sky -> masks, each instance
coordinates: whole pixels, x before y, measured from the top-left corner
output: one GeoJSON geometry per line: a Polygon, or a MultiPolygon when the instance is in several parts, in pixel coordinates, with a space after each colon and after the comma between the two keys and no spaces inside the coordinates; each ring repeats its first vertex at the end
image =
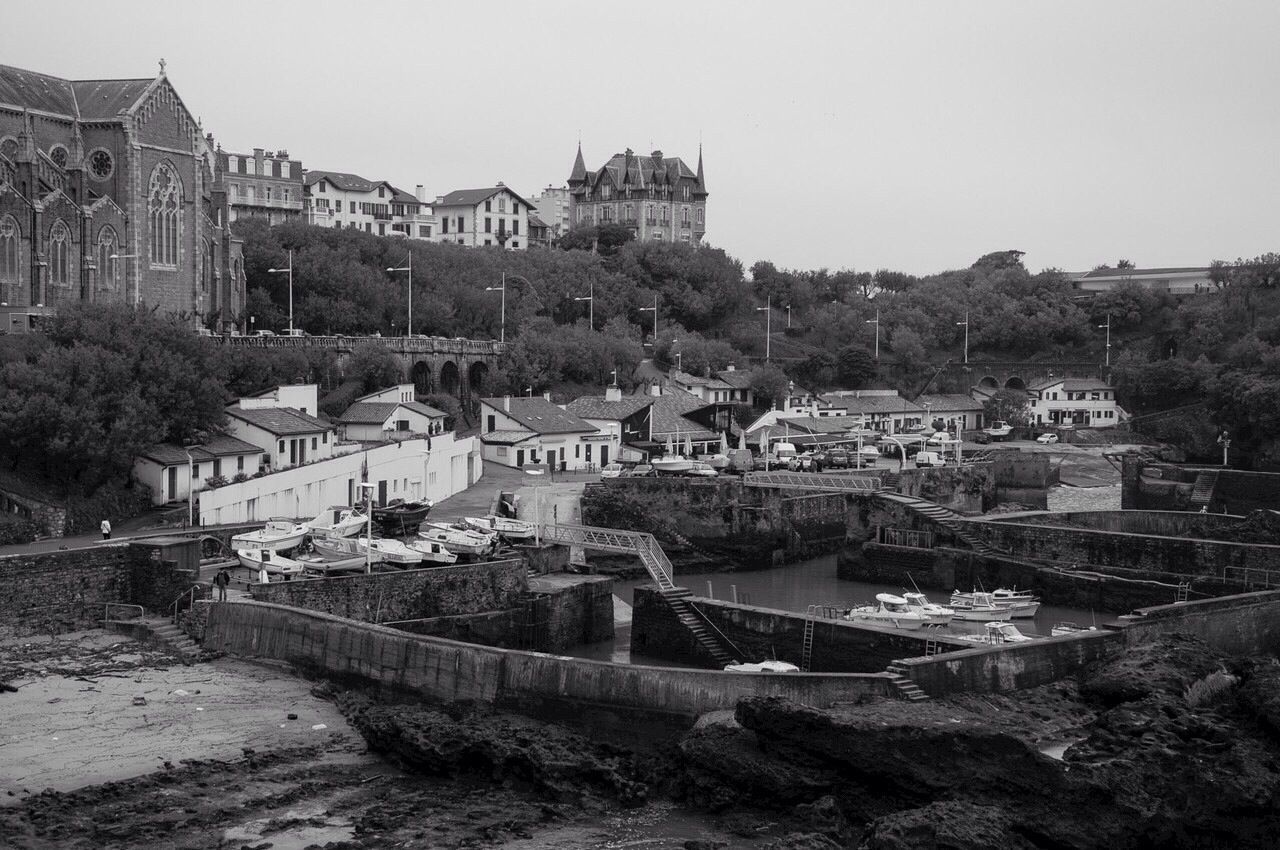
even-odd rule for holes
{"type": "Polygon", "coordinates": [[[709,194],[706,241],[750,264],[763,258],[785,268],[894,269],[919,274],[964,267],[991,250],[1022,249],[1029,269],[1084,270],[1125,257],[1144,267],[1193,265],[1280,250],[1280,49],[1280,2],[965,1],[961,2],[665,2],[385,2],[164,2],[58,3],[55,22],[46,1],[4,0],[0,62],[71,79],[149,77],[162,57],[180,97],[227,150],[286,149],[307,168],[347,171],[436,195],[503,182],[525,196],[566,182],[579,140],[589,169],[624,149],[680,156],[693,167],[702,145],[709,194]]]}

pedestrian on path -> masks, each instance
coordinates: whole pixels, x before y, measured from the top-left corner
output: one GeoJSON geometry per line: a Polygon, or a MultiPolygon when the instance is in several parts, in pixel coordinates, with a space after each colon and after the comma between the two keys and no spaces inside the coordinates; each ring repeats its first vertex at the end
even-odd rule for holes
{"type": "Polygon", "coordinates": [[[217,573],[213,581],[218,591],[218,601],[225,602],[227,598],[226,590],[231,581],[230,573],[224,568],[217,573]]]}
{"type": "Polygon", "coordinates": [[[111,532],[112,530],[111,525],[108,519],[103,519],[100,524],[100,528],[103,540],[109,540],[111,537],[111,532]]]}

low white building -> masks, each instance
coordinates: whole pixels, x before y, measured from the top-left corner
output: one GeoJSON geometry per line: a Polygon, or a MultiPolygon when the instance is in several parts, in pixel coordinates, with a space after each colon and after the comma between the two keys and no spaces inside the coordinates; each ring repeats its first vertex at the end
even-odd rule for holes
{"type": "Polygon", "coordinates": [[[239,475],[252,476],[259,471],[262,453],[259,447],[230,436],[216,436],[200,445],[187,448],[172,444],[160,444],[150,447],[133,460],[133,476],[140,483],[150,488],[154,505],[187,500],[191,491],[191,480],[196,481],[197,492],[204,488],[208,479],[222,478],[229,481],[239,475]]]}
{"type": "Polygon", "coordinates": [[[948,394],[919,395],[914,402],[925,409],[923,423],[927,425],[941,424],[946,431],[952,432],[958,424],[964,431],[983,428],[983,404],[964,394],[948,394]]]}
{"type": "Polygon", "coordinates": [[[254,397],[243,398],[227,408],[229,435],[260,448],[264,456],[264,466],[271,469],[280,469],[329,458],[335,454],[335,428],[312,414],[318,406],[316,385],[293,385],[279,387],[254,397]]]}
{"type": "Polygon", "coordinates": [[[1095,293],[1108,292],[1125,283],[1133,283],[1155,291],[1179,295],[1216,292],[1218,288],[1209,277],[1210,267],[1177,267],[1144,269],[1130,268],[1111,268],[1105,266],[1088,272],[1071,275],[1074,287],[1083,292],[1095,293]]]}
{"type": "Polygon", "coordinates": [[[339,439],[363,442],[376,442],[406,438],[410,436],[433,436],[443,433],[447,414],[428,405],[415,401],[415,389],[413,384],[401,384],[356,399],[338,419],[339,439]]]}
{"type": "Polygon", "coordinates": [[[484,459],[518,469],[528,464],[545,464],[556,470],[577,470],[598,462],[599,452],[593,448],[602,443],[600,430],[580,417],[554,404],[546,397],[488,398],[480,401],[481,430],[480,437],[484,459]]]}
{"type": "Polygon", "coordinates": [[[1114,388],[1100,379],[1049,378],[1034,383],[1027,388],[1030,417],[1033,423],[1039,425],[1062,425],[1069,424],[1076,427],[1112,427],[1127,416],[1116,402],[1114,388]]]}
{"type": "Polygon", "coordinates": [[[331,171],[307,170],[303,178],[304,190],[304,218],[307,223],[323,227],[356,229],[382,236],[400,235],[426,239],[431,237],[430,205],[417,196],[400,190],[385,180],[369,180],[355,174],[331,171]]]}
{"type": "Polygon", "coordinates": [[[591,442],[586,443],[587,460],[601,467],[614,461],[627,462],[641,462],[649,454],[630,445],[650,440],[653,398],[645,396],[624,396],[618,386],[607,387],[604,396],[582,396],[565,406],[566,411],[578,416],[599,429],[601,437],[593,448],[591,442]]]}
{"type": "Polygon", "coordinates": [[[513,250],[528,249],[530,234],[528,220],[531,204],[501,183],[493,187],[453,191],[437,199],[432,206],[436,223],[436,231],[433,241],[466,245],[470,247],[495,246],[513,250]]]}
{"type": "Polygon", "coordinates": [[[479,446],[475,438],[456,439],[451,431],[430,439],[408,440],[338,456],[319,462],[266,474],[237,484],[231,484],[199,493],[199,523],[209,525],[264,521],[273,517],[311,518],[332,505],[350,505],[363,501],[359,484],[366,479],[374,488],[371,499],[376,506],[397,499],[427,498],[438,502],[475,484],[483,474],[479,446]]]}

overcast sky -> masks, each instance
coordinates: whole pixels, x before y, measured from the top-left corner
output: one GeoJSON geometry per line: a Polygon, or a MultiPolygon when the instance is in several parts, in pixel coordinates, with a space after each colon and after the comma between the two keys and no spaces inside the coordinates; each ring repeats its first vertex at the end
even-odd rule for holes
{"type": "Polygon", "coordinates": [[[152,76],[161,56],[180,95],[226,149],[286,148],[309,168],[348,171],[436,194],[504,182],[523,195],[567,180],[579,136],[589,169],[626,148],[681,156],[693,167],[702,142],[709,194],[707,240],[750,264],[761,258],[792,268],[894,268],[919,274],[967,265],[984,252],[1023,249],[1028,267],[1080,270],[1124,257],[1146,266],[1195,265],[1280,249],[1280,49],[1280,2],[893,2],[493,2],[170,2],[5,2],[0,62],[72,79],[152,76]]]}

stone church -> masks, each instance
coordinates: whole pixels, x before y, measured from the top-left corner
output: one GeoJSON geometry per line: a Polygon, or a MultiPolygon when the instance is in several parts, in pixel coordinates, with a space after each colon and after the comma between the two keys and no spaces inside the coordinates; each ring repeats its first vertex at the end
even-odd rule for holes
{"type": "Polygon", "coordinates": [[[77,301],[121,303],[178,315],[217,332],[241,326],[246,293],[240,241],[230,234],[227,195],[217,167],[212,135],[207,136],[168,80],[162,63],[158,75],[148,79],[71,81],[0,64],[0,333],[25,332],[63,305],[77,301]]]}

